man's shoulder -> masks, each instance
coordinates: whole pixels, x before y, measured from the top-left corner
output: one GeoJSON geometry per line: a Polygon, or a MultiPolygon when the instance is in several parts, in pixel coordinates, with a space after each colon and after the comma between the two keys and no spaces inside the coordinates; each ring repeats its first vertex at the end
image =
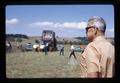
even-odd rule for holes
{"type": "Polygon", "coordinates": [[[93,48],[98,49],[99,47],[99,43],[92,41],[94,42],[90,42],[87,46],[86,49],[90,49],[93,48]]]}
{"type": "Polygon", "coordinates": [[[89,48],[93,47],[97,49],[105,47],[114,47],[109,41],[105,40],[103,41],[93,41],[88,44],[86,48],[89,48]]]}
{"type": "Polygon", "coordinates": [[[87,47],[94,46],[95,46],[95,42],[93,41],[94,42],[90,42],[87,46],[87,47]]]}

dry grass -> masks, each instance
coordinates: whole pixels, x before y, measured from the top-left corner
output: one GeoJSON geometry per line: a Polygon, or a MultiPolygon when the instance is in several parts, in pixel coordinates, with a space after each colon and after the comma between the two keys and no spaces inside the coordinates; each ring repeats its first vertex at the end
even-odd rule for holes
{"type": "Polygon", "coordinates": [[[80,70],[79,64],[79,60],[80,52],[76,53],[77,59],[77,61],[74,60],[72,56],[71,60],[67,57],[69,57],[69,46],[66,46],[65,49],[65,56],[59,56],[59,51],[55,52],[49,52],[47,56],[45,56],[43,52],[22,52],[16,53],[18,52],[11,53],[7,53],[6,56],[6,74],[7,78],[79,78],[80,76],[79,70],[80,70]]]}

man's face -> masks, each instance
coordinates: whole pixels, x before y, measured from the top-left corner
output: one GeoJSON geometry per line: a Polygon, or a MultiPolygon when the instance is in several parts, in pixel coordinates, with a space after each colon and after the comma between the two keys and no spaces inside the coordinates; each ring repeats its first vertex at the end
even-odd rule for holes
{"type": "Polygon", "coordinates": [[[95,27],[92,25],[88,23],[86,30],[86,35],[89,40],[92,41],[95,35],[95,27]]]}

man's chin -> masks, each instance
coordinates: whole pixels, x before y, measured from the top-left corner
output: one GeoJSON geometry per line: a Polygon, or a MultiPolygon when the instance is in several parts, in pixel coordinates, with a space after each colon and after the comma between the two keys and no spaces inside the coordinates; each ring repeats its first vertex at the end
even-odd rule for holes
{"type": "Polygon", "coordinates": [[[89,42],[92,42],[94,40],[91,38],[87,38],[89,42]]]}

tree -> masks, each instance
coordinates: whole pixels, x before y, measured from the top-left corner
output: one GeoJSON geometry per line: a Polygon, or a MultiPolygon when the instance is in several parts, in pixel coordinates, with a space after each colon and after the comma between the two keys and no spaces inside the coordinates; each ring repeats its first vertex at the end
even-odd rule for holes
{"type": "Polygon", "coordinates": [[[17,38],[16,41],[21,43],[23,40],[21,38],[17,38]]]}
{"type": "Polygon", "coordinates": [[[76,41],[73,41],[73,44],[76,44],[76,41]]]}
{"type": "Polygon", "coordinates": [[[13,38],[6,38],[7,41],[15,42],[15,39],[13,38]]]}
{"type": "Polygon", "coordinates": [[[69,43],[71,46],[72,42],[72,41],[70,41],[69,43]]]}
{"type": "Polygon", "coordinates": [[[35,43],[39,44],[39,40],[35,39],[35,43]]]}
{"type": "Polygon", "coordinates": [[[67,44],[69,42],[66,40],[65,39],[64,44],[67,44]]]}

